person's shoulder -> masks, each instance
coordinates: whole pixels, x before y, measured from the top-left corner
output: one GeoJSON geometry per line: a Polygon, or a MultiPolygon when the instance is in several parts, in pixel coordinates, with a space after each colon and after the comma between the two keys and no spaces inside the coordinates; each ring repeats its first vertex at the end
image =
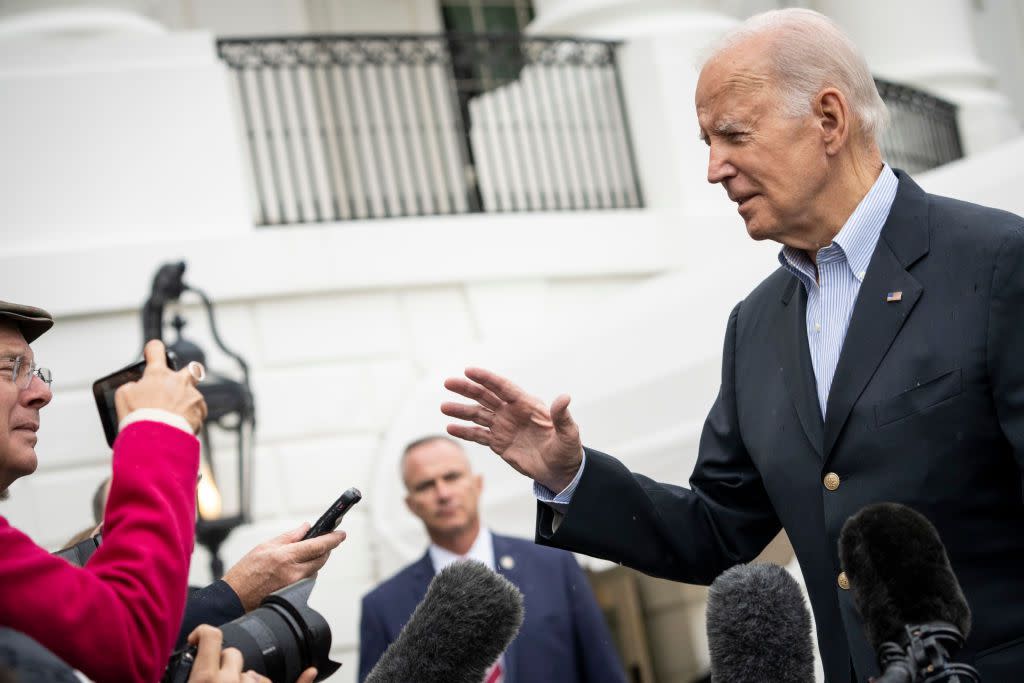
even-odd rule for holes
{"type": "Polygon", "coordinates": [[[793,285],[794,283],[798,284],[796,277],[781,265],[761,281],[744,299],[742,303],[753,302],[759,302],[765,299],[769,298],[776,300],[780,298],[789,286],[793,285]]]}
{"type": "Polygon", "coordinates": [[[1024,240],[1024,218],[1008,211],[940,195],[927,194],[930,205],[930,222],[937,237],[949,239],[954,242],[969,242],[976,245],[980,242],[988,241],[1001,244],[1007,240],[1024,240]]]}
{"type": "Polygon", "coordinates": [[[505,536],[494,534],[495,553],[500,563],[503,552],[528,558],[535,567],[539,563],[553,567],[565,563],[567,559],[575,563],[575,559],[571,552],[564,550],[538,544],[531,540],[517,537],[505,536]]]}
{"type": "Polygon", "coordinates": [[[417,574],[423,570],[422,565],[423,557],[404,567],[397,572],[381,582],[363,596],[363,605],[371,605],[381,602],[388,602],[394,593],[403,589],[416,580],[417,574]]]}
{"type": "Polygon", "coordinates": [[[732,309],[731,317],[735,319],[738,334],[742,335],[741,331],[755,329],[762,323],[774,320],[775,306],[781,303],[786,296],[792,294],[791,288],[801,285],[795,276],[780,265],[780,266],[765,278],[732,309]]]}
{"type": "Polygon", "coordinates": [[[539,551],[556,550],[547,546],[542,546],[529,539],[518,537],[505,535],[492,532],[493,541],[495,548],[495,553],[499,552],[499,546],[507,550],[531,553],[539,551]]]}

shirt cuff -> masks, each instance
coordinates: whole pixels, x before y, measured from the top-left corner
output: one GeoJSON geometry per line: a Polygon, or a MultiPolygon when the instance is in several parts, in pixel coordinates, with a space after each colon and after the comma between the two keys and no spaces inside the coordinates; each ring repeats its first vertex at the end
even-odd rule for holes
{"type": "Polygon", "coordinates": [[[194,432],[189,423],[183,416],[162,409],[152,408],[141,408],[133,411],[123,418],[118,425],[119,432],[125,429],[129,425],[141,421],[151,421],[163,423],[181,430],[189,434],[194,436],[194,432]]]}
{"type": "Polygon", "coordinates": [[[534,494],[538,501],[542,502],[563,515],[567,512],[569,505],[582,477],[586,461],[586,456],[584,451],[580,467],[577,473],[568,486],[556,495],[554,492],[536,481],[534,483],[534,494]]]}

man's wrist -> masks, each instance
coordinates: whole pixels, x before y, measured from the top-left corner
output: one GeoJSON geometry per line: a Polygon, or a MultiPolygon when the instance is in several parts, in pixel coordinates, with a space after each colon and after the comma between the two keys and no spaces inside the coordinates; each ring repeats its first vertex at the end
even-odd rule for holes
{"type": "Polygon", "coordinates": [[[224,576],[221,580],[234,592],[243,608],[244,612],[249,612],[258,605],[252,603],[251,597],[248,591],[241,585],[246,582],[231,570],[235,568],[233,566],[224,576]]]}
{"type": "Polygon", "coordinates": [[[557,492],[545,485],[535,481],[534,492],[536,498],[542,502],[549,504],[563,512],[565,507],[570,503],[574,493],[578,486],[582,477],[586,462],[585,451],[581,460],[571,480],[564,486],[560,488],[557,492]]]}
{"type": "Polygon", "coordinates": [[[179,429],[191,435],[194,435],[194,431],[186,418],[178,414],[158,408],[139,408],[131,412],[120,421],[118,427],[119,433],[129,425],[141,421],[151,421],[160,422],[179,429]]]}

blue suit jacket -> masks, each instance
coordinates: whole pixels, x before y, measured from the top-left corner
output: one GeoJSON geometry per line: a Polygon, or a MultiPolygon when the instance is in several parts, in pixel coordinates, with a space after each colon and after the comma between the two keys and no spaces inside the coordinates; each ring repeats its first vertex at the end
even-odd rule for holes
{"type": "MultiPolygon", "coordinates": [[[[624,683],[625,679],[611,636],[597,605],[585,576],[573,556],[566,552],[538,546],[531,542],[493,534],[493,544],[498,572],[521,590],[524,596],[525,616],[522,628],[505,653],[505,683],[572,683],[577,681],[591,683],[624,683]],[[500,559],[510,557],[515,565],[506,570],[500,559]]],[[[428,553],[377,587],[363,598],[360,629],[359,681],[363,680],[398,634],[426,593],[435,573],[428,553]]]]}

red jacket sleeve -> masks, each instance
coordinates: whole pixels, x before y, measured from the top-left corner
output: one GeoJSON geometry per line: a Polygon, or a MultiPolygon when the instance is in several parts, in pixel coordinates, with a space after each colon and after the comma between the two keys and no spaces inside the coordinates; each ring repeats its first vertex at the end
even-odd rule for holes
{"type": "Polygon", "coordinates": [[[0,624],[27,634],[98,683],[110,681],[157,681],[162,674],[180,626],[186,598],[188,569],[194,541],[195,489],[200,445],[195,437],[162,423],[145,421],[128,425],[114,444],[112,485],[104,523],[103,542],[84,568],[76,568],[46,551],[0,518],[0,624]]]}

